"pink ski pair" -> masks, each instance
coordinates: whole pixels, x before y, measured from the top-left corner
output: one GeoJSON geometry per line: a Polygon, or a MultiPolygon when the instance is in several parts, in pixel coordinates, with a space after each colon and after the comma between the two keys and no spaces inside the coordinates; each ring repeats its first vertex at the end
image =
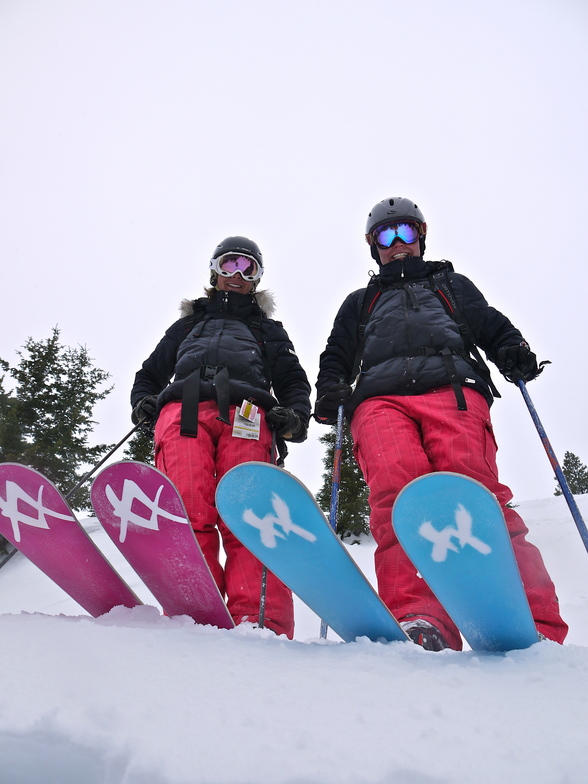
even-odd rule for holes
{"type": "MultiPolygon", "coordinates": [[[[100,522],[124,556],[159,602],[167,615],[188,615],[198,623],[215,625],[221,628],[233,628],[233,622],[200,550],[177,490],[167,477],[149,465],[125,460],[107,467],[96,478],[91,489],[92,504],[100,522]]],[[[0,467],[0,533],[95,618],[120,605],[132,607],[142,603],[100,551],[78,521],[62,495],[48,479],[33,469],[15,463],[2,463],[0,467]]]]}

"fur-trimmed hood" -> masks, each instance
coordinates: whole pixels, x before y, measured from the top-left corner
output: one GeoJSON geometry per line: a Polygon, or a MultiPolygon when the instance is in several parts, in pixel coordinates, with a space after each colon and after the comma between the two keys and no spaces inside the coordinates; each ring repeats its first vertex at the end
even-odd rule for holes
{"type": "MultiPolygon", "coordinates": [[[[275,311],[275,301],[273,293],[269,290],[262,290],[262,291],[251,293],[260,309],[267,318],[271,318],[275,311]]],[[[180,304],[180,312],[182,317],[191,316],[194,312],[194,300],[187,299],[183,299],[180,304]]],[[[205,288],[205,295],[210,298],[217,289],[211,288],[205,288]]]]}

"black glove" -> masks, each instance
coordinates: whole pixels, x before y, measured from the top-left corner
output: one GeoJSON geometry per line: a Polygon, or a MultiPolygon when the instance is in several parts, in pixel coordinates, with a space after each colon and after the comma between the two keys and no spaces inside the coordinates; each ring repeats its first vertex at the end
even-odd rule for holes
{"type": "Polygon", "coordinates": [[[306,433],[306,428],[301,418],[292,409],[279,406],[275,406],[266,413],[266,421],[269,427],[276,432],[277,436],[290,440],[292,439],[303,440],[306,433]]]}
{"type": "Polygon", "coordinates": [[[508,381],[514,382],[522,378],[525,382],[533,380],[542,372],[543,368],[538,366],[536,356],[525,342],[520,343],[520,344],[505,346],[498,350],[495,363],[500,371],[508,381]]]}
{"type": "Polygon", "coordinates": [[[131,416],[132,421],[134,424],[138,424],[143,420],[145,420],[144,425],[152,426],[154,424],[157,407],[157,395],[152,395],[142,398],[133,409],[131,416]]]}
{"type": "Polygon", "coordinates": [[[329,387],[325,393],[316,401],[314,415],[315,419],[322,424],[335,424],[337,421],[339,406],[344,404],[345,402],[352,393],[352,389],[346,382],[340,381],[329,387]]]}

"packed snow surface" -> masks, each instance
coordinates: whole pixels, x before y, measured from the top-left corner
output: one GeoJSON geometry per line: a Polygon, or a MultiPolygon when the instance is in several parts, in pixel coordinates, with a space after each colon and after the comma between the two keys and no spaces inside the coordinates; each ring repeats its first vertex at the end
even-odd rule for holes
{"type": "MultiPolygon", "coordinates": [[[[0,784],[270,784],[497,784],[583,784],[586,780],[585,741],[588,730],[588,557],[562,496],[519,505],[554,580],[570,633],[564,646],[542,641],[526,651],[481,655],[470,651],[429,653],[410,643],[375,644],[363,638],[347,645],[332,637],[319,641],[319,619],[298,601],[296,605],[297,636],[293,642],[247,625],[230,631],[196,625],[187,617],[163,617],[155,602],[94,520],[84,521],[92,537],[147,605],[130,610],[120,607],[94,620],[19,554],[0,571],[0,784]]],[[[365,573],[373,580],[373,541],[348,548],[365,573]]],[[[588,495],[577,498],[585,520],[588,516],[588,495]]]]}

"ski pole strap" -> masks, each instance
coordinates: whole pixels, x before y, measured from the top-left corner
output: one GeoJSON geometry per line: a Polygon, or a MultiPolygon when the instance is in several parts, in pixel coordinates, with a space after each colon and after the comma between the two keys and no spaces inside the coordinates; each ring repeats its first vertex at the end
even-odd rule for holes
{"type": "Polygon", "coordinates": [[[288,454],[288,448],[286,442],[283,438],[278,438],[276,444],[277,448],[277,452],[276,465],[279,467],[284,467],[285,459],[288,454]]]}

